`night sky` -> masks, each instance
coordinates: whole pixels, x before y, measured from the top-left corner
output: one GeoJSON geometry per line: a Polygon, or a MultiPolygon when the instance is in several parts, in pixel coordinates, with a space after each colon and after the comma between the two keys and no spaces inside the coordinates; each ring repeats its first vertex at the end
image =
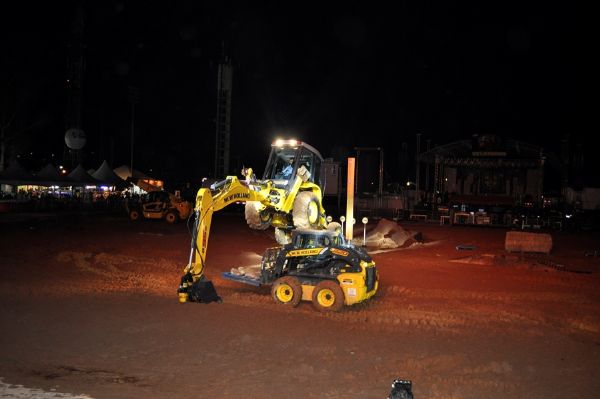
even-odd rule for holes
{"type": "MultiPolygon", "coordinates": [[[[84,153],[84,167],[93,168],[106,158],[113,167],[129,163],[131,114],[127,87],[139,87],[140,99],[136,109],[135,168],[180,181],[196,181],[212,172],[215,128],[217,64],[224,48],[234,65],[232,140],[232,169],[243,164],[262,171],[271,141],[276,137],[297,137],[315,146],[325,156],[339,158],[358,146],[384,146],[392,180],[402,141],[414,152],[416,133],[422,133],[421,147],[470,138],[474,134],[495,134],[536,144],[560,152],[560,138],[569,133],[574,143],[582,141],[576,125],[576,79],[575,12],[565,3],[528,5],[523,2],[439,2],[394,2],[394,6],[363,2],[331,6],[315,3],[288,3],[256,6],[255,2],[212,2],[190,1],[157,2],[83,1],[85,60],[83,128],[88,138],[84,153]]],[[[69,47],[74,41],[72,26],[79,1],[23,2],[1,12],[3,56],[1,62],[2,107],[16,114],[14,148],[23,163],[63,162],[67,96],[66,81],[69,47]]]]}

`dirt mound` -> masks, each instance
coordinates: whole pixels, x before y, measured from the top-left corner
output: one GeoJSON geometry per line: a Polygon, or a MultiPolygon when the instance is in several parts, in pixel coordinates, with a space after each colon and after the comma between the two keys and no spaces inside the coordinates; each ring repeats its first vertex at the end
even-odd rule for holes
{"type": "Polygon", "coordinates": [[[235,275],[244,276],[257,279],[260,278],[261,272],[261,266],[262,265],[258,264],[257,265],[241,266],[236,268],[232,268],[230,272],[235,275]]]}
{"type": "Polygon", "coordinates": [[[74,270],[85,275],[86,279],[75,285],[63,285],[51,288],[54,293],[79,291],[124,292],[135,290],[163,294],[173,291],[173,281],[179,269],[179,265],[172,261],[161,258],[152,258],[136,257],[102,252],[98,253],[73,251],[62,251],[56,255],[55,260],[61,264],[72,266],[74,270]]]}
{"type": "Polygon", "coordinates": [[[231,268],[230,272],[235,275],[243,276],[247,276],[253,278],[260,278],[262,256],[257,253],[253,252],[243,252],[239,257],[239,263],[241,263],[241,266],[231,268]]]}
{"type": "MultiPolygon", "coordinates": [[[[380,249],[391,249],[409,245],[420,240],[421,235],[417,232],[406,230],[396,222],[385,219],[380,219],[375,227],[369,231],[367,231],[366,238],[366,246],[368,247],[380,249]]],[[[353,243],[357,245],[363,245],[363,239],[362,234],[353,239],[353,243]]]]}

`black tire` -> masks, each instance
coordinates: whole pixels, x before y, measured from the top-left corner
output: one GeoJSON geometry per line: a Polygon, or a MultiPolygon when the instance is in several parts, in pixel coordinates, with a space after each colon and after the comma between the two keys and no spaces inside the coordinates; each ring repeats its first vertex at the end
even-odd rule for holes
{"type": "Polygon", "coordinates": [[[296,278],[289,276],[284,276],[275,281],[275,282],[271,288],[271,295],[276,303],[288,306],[295,307],[299,304],[302,298],[302,288],[300,282],[296,278]]]}
{"type": "Polygon", "coordinates": [[[260,230],[265,230],[269,227],[271,223],[272,215],[268,212],[262,211],[264,212],[259,212],[260,202],[256,201],[247,201],[245,204],[245,218],[247,223],[250,228],[260,230]]]}
{"type": "Polygon", "coordinates": [[[338,283],[331,280],[323,280],[314,288],[312,296],[312,303],[316,309],[322,312],[337,312],[341,310],[344,304],[344,294],[338,283]]]}
{"type": "Polygon", "coordinates": [[[170,224],[174,224],[179,222],[180,220],[179,214],[178,212],[174,210],[171,210],[166,213],[165,218],[166,222],[170,224]]]}
{"type": "Polygon", "coordinates": [[[295,199],[292,213],[293,223],[296,228],[318,228],[320,216],[319,214],[320,210],[320,205],[318,197],[312,192],[308,191],[304,191],[297,194],[296,199],[295,199]]]}
{"type": "Polygon", "coordinates": [[[291,235],[284,229],[279,228],[275,228],[275,234],[274,232],[276,242],[280,245],[285,245],[291,243],[291,235]]]}
{"type": "Polygon", "coordinates": [[[139,220],[141,216],[140,211],[136,209],[131,209],[129,213],[129,217],[131,221],[135,221],[139,220]]]}

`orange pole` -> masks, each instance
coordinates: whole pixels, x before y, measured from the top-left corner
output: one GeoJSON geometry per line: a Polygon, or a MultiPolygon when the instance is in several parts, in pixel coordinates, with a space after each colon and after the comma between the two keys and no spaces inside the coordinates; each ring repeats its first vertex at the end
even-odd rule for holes
{"type": "Polygon", "coordinates": [[[352,240],[353,236],[353,223],[354,217],[353,213],[354,207],[354,200],[355,178],[355,158],[348,158],[347,179],[347,198],[346,215],[345,236],[347,240],[352,240]]]}

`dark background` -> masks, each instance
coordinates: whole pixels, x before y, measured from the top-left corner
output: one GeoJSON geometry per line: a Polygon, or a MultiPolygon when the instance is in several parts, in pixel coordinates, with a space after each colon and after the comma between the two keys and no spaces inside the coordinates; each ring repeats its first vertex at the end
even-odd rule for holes
{"type": "Polygon", "coordinates": [[[398,177],[401,143],[407,142],[410,155],[414,157],[416,134],[421,133],[421,149],[439,144],[470,138],[474,134],[494,134],[535,144],[560,153],[561,139],[569,135],[570,148],[589,152],[578,116],[575,85],[579,77],[575,12],[567,3],[451,2],[342,3],[335,5],[304,3],[207,2],[195,1],[151,2],[99,1],[25,2],[1,6],[2,52],[0,76],[4,113],[16,114],[10,153],[27,167],[41,167],[45,162],[63,163],[68,95],[66,83],[68,59],[74,45],[73,24],[78,4],[83,5],[85,59],[83,128],[88,139],[82,158],[85,168],[96,168],[104,158],[114,167],[129,163],[131,118],[128,86],[140,89],[135,121],[135,168],[170,180],[195,182],[212,173],[215,127],[217,65],[224,51],[233,60],[234,73],[231,168],[234,174],[242,164],[263,171],[271,141],[277,137],[294,137],[314,145],[324,156],[340,160],[358,146],[376,146],[385,148],[387,181],[398,177]]]}

